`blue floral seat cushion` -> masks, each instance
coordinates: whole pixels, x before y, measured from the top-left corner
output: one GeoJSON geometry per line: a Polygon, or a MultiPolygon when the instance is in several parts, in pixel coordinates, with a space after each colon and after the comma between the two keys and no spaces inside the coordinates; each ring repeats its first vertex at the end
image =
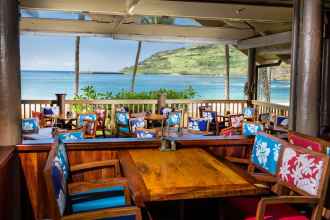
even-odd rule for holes
{"type": "Polygon", "coordinates": [[[114,186],[112,187],[107,187],[94,189],[87,191],[70,195],[71,207],[73,213],[77,213],[81,212],[92,211],[102,209],[126,206],[126,202],[124,194],[124,186],[114,186]]]}
{"type": "Polygon", "coordinates": [[[215,123],[216,121],[216,112],[209,111],[205,111],[202,113],[202,117],[208,119],[211,123],[215,123]]]}
{"type": "Polygon", "coordinates": [[[276,174],[278,161],[279,157],[279,152],[282,147],[282,144],[275,138],[271,136],[264,133],[258,133],[255,138],[255,140],[252,151],[251,158],[252,163],[258,167],[261,168],[274,175],[276,174]]]}
{"type": "Polygon", "coordinates": [[[161,114],[167,117],[168,116],[171,111],[172,113],[172,109],[168,107],[165,107],[164,109],[164,107],[160,109],[160,114],[161,114]]]}
{"type": "Polygon", "coordinates": [[[66,200],[67,184],[64,172],[62,166],[63,168],[63,166],[60,161],[62,160],[60,159],[56,156],[54,160],[52,161],[51,174],[53,185],[55,196],[55,197],[59,210],[59,211],[62,216],[66,208],[66,200]]]}
{"type": "Polygon", "coordinates": [[[36,118],[28,118],[26,119],[22,119],[22,129],[23,133],[38,133],[39,129],[39,120],[36,118]]]}
{"type": "Polygon", "coordinates": [[[97,120],[97,115],[95,113],[92,113],[88,114],[80,114],[78,117],[78,126],[80,127],[84,125],[84,120],[88,120],[95,121],[97,120]]]}
{"type": "Polygon", "coordinates": [[[181,118],[181,112],[170,112],[166,121],[167,125],[171,127],[176,126],[180,126],[181,118]]]}
{"type": "Polygon", "coordinates": [[[203,119],[197,119],[189,118],[188,121],[188,128],[189,130],[198,131],[207,131],[208,127],[209,120],[207,119],[201,118],[203,119]]]}
{"type": "Polygon", "coordinates": [[[249,107],[247,107],[243,109],[243,111],[244,117],[251,118],[254,116],[255,110],[256,109],[249,107]]]}
{"type": "Polygon", "coordinates": [[[257,123],[253,123],[243,122],[243,127],[242,134],[245,136],[255,136],[259,131],[263,131],[264,129],[262,124],[257,123]]]}
{"type": "Polygon", "coordinates": [[[157,136],[155,132],[143,130],[136,130],[135,133],[137,138],[156,138],[156,136],[157,136]]]}
{"type": "Polygon", "coordinates": [[[80,140],[84,139],[84,135],[83,131],[76,131],[74,132],[70,132],[62,133],[58,134],[58,139],[59,137],[60,142],[67,141],[71,141],[80,140]]]}
{"type": "Polygon", "coordinates": [[[276,125],[279,126],[287,127],[288,125],[288,117],[284,116],[277,116],[276,119],[276,125]]]}
{"type": "Polygon", "coordinates": [[[138,128],[144,128],[145,126],[145,122],[144,118],[140,117],[142,118],[135,118],[129,119],[129,122],[131,127],[131,131],[134,132],[136,132],[134,131],[138,128]]]}
{"type": "Polygon", "coordinates": [[[129,113],[125,112],[116,112],[116,122],[118,125],[125,126],[129,126],[129,113]]]}

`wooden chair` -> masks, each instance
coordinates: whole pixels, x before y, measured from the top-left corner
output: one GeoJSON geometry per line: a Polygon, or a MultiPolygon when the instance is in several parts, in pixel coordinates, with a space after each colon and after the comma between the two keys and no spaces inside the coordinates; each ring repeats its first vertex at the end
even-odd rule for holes
{"type": "Polygon", "coordinates": [[[209,120],[206,118],[195,118],[189,117],[188,120],[188,132],[194,134],[202,134],[206,135],[209,134],[209,128],[210,120],[209,120]]]}
{"type": "Polygon", "coordinates": [[[84,125],[86,120],[89,121],[97,121],[97,114],[94,112],[90,112],[92,113],[82,113],[78,114],[77,119],[77,128],[82,128],[84,125]]]}
{"type": "Polygon", "coordinates": [[[176,110],[168,113],[168,116],[165,123],[166,125],[166,132],[168,136],[170,131],[170,128],[178,129],[175,131],[178,133],[180,131],[181,127],[182,119],[183,115],[183,111],[181,110],[176,110]]]}
{"type": "Polygon", "coordinates": [[[219,123],[217,119],[218,118],[217,116],[217,112],[215,111],[205,110],[201,110],[201,118],[205,118],[209,120],[209,131],[215,132],[213,133],[216,135],[220,134],[219,133],[219,123]]]}
{"type": "Polygon", "coordinates": [[[127,137],[131,136],[131,134],[129,122],[129,114],[128,112],[118,111],[115,113],[116,131],[117,131],[116,134],[118,136],[123,136],[127,137]]]}
{"type": "Polygon", "coordinates": [[[104,138],[106,137],[106,130],[107,130],[106,126],[107,110],[103,109],[96,109],[95,112],[97,116],[96,123],[97,121],[96,126],[96,132],[99,131],[101,131],[104,138]]]}
{"type": "Polygon", "coordinates": [[[55,118],[45,117],[43,113],[41,112],[32,111],[32,117],[34,118],[38,118],[39,122],[39,124],[40,128],[49,127],[53,127],[55,124],[55,118]]]}
{"type": "Polygon", "coordinates": [[[243,114],[237,114],[235,115],[230,115],[229,118],[229,127],[226,129],[225,127],[225,131],[223,128],[221,131],[222,134],[228,134],[229,130],[231,134],[231,135],[236,134],[241,134],[242,132],[242,127],[244,119],[244,118],[243,114]]]}
{"type": "Polygon", "coordinates": [[[141,220],[141,216],[140,209],[131,205],[130,196],[126,179],[118,177],[120,175],[119,160],[110,160],[93,162],[75,165],[70,167],[68,159],[65,150],[64,144],[54,144],[49,154],[44,170],[44,175],[47,191],[48,203],[50,208],[49,212],[51,219],[57,220],[61,219],[65,220],[104,219],[130,219],[141,220]],[[100,169],[107,167],[114,167],[117,178],[105,179],[99,182],[76,182],[69,184],[68,182],[71,173],[81,173],[92,170],[100,169]]]}
{"type": "MultiPolygon", "coordinates": [[[[276,187],[271,188],[274,196],[258,198],[256,197],[236,198],[228,199],[227,203],[235,210],[235,213],[242,213],[239,219],[254,219],[259,220],[270,219],[279,220],[283,219],[288,220],[320,220],[327,190],[329,175],[329,159],[326,155],[287,143],[282,147],[277,165],[276,178],[276,187]],[[306,212],[300,212],[294,205],[304,205],[313,210],[310,213],[306,212]]],[[[233,219],[237,219],[236,215],[233,219]]]]}
{"type": "Polygon", "coordinates": [[[307,135],[302,134],[297,132],[289,131],[288,134],[288,140],[291,144],[305,148],[307,148],[314,151],[327,154],[327,149],[330,145],[330,143],[320,138],[314,137],[307,135]]]}

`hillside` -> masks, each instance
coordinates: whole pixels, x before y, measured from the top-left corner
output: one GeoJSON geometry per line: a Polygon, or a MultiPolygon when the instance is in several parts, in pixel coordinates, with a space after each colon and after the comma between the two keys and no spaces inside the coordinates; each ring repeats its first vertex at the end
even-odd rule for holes
{"type": "MultiPolygon", "coordinates": [[[[151,74],[160,74],[164,73],[177,74],[198,74],[223,75],[224,71],[224,46],[217,44],[215,45],[206,45],[191,47],[159,52],[140,62],[138,69],[138,73],[151,74]]],[[[230,71],[232,75],[246,75],[247,71],[247,56],[238,50],[230,46],[230,71]]],[[[289,79],[288,66],[283,66],[272,71],[272,74],[275,79],[289,79]]],[[[121,72],[128,73],[132,73],[133,69],[133,66],[124,68],[121,72]]]]}

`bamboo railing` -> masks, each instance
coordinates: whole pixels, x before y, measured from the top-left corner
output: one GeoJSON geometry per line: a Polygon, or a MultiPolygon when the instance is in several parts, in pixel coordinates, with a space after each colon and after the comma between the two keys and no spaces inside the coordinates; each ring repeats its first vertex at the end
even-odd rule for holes
{"type": "MultiPolygon", "coordinates": [[[[65,112],[71,111],[76,112],[92,112],[99,108],[107,110],[107,116],[109,120],[108,125],[110,126],[114,125],[115,110],[121,107],[128,107],[133,113],[142,112],[148,112],[155,113],[158,108],[158,99],[146,100],[139,100],[133,99],[131,100],[65,100],[65,112]]],[[[207,106],[211,107],[213,111],[216,111],[218,115],[224,115],[228,110],[232,114],[237,114],[242,113],[243,108],[247,106],[247,100],[201,100],[179,99],[166,99],[166,106],[178,109],[183,109],[185,113],[184,118],[184,126],[186,126],[188,116],[189,117],[199,117],[199,108],[202,106],[207,106]]],[[[28,118],[32,116],[32,111],[41,111],[41,107],[56,105],[57,101],[55,100],[22,100],[21,104],[22,108],[22,118],[28,118]]],[[[288,106],[258,101],[252,101],[252,103],[256,108],[258,113],[272,112],[278,115],[288,115],[288,106]]]]}

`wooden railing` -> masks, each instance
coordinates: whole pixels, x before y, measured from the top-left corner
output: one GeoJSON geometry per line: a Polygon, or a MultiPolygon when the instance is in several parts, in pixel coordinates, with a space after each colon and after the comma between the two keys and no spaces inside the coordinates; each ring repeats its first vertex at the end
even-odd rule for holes
{"type": "MultiPolygon", "coordinates": [[[[154,99],[150,100],[137,100],[133,99],[131,100],[65,100],[65,112],[71,111],[76,112],[92,112],[99,108],[106,109],[109,119],[107,123],[109,127],[114,125],[114,118],[116,109],[120,107],[128,107],[133,113],[142,112],[148,112],[155,113],[158,108],[158,100],[154,99]]],[[[184,118],[184,126],[186,126],[188,117],[199,117],[199,106],[209,106],[220,115],[224,115],[228,111],[232,114],[242,113],[243,108],[247,106],[247,100],[200,100],[178,99],[169,99],[165,101],[167,106],[179,109],[183,109],[185,113],[184,118]]],[[[57,101],[55,100],[22,100],[21,104],[22,106],[22,118],[27,118],[32,116],[32,111],[41,111],[41,107],[56,105],[57,101]]],[[[258,101],[252,101],[252,103],[255,107],[258,113],[274,113],[278,115],[288,115],[288,106],[258,101]]]]}
{"type": "MultiPolygon", "coordinates": [[[[133,100],[65,100],[65,112],[71,111],[76,112],[90,112],[94,111],[99,108],[106,109],[108,113],[108,118],[110,119],[109,126],[114,124],[113,119],[115,114],[115,110],[121,107],[128,107],[131,111],[135,113],[140,112],[148,112],[155,113],[158,108],[158,100],[154,99],[150,100],[137,100],[131,99],[133,100]]],[[[213,111],[217,111],[218,115],[224,115],[228,111],[233,114],[241,113],[244,107],[248,105],[246,100],[199,100],[177,99],[173,100],[169,99],[165,101],[167,106],[172,107],[179,109],[183,109],[185,113],[184,118],[185,119],[189,117],[199,117],[199,106],[211,106],[213,111]]],[[[47,106],[56,105],[56,100],[22,100],[22,118],[27,118],[32,116],[32,111],[40,111],[42,107],[47,106]]],[[[185,122],[184,127],[187,124],[185,122]]],[[[188,120],[183,120],[186,122],[188,120]]]]}
{"type": "Polygon", "coordinates": [[[256,109],[258,113],[274,113],[277,115],[279,115],[288,116],[289,106],[277,104],[265,102],[253,100],[252,103],[256,109]]]}

